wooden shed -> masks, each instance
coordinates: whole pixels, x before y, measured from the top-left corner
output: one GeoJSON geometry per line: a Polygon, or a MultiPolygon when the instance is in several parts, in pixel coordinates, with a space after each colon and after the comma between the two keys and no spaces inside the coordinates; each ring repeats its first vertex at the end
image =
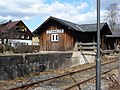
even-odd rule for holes
{"type": "MultiPolygon", "coordinates": [[[[97,24],[85,24],[81,25],[64,20],[57,18],[50,16],[52,17],[50,17],[44,22],[32,33],[40,35],[39,36],[40,47],[40,51],[72,51],[74,48],[77,42],[81,42],[85,43],[96,42],[97,38],[97,24]]],[[[105,36],[107,35],[111,35],[112,34],[109,28],[107,23],[101,23],[100,25],[101,41],[101,48],[103,49],[107,49],[107,45],[105,36]]]]}
{"type": "Polygon", "coordinates": [[[118,46],[120,46],[120,30],[113,30],[112,33],[112,35],[106,35],[107,41],[109,44],[110,46],[111,44],[111,48],[108,47],[108,49],[116,49],[114,50],[118,49],[118,46]]]}

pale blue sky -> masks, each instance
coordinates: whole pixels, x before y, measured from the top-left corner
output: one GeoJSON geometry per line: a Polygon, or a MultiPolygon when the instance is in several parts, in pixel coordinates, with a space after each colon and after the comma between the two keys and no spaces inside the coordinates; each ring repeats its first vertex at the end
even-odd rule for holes
{"type": "MultiPolygon", "coordinates": [[[[89,23],[95,23],[96,21],[96,0],[23,0],[25,1],[17,0],[0,0],[0,21],[17,20],[23,20],[23,21],[28,27],[31,31],[33,31],[42,23],[49,17],[52,16],[66,20],[80,24],[89,23]]],[[[101,22],[103,22],[104,18],[105,8],[110,4],[114,2],[116,2],[120,7],[120,0],[101,0],[101,22]]]]}

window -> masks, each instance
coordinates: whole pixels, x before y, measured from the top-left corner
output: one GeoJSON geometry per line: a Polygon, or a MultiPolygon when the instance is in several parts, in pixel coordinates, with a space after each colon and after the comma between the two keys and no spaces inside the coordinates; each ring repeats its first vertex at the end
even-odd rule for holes
{"type": "Polygon", "coordinates": [[[16,46],[19,44],[15,43],[15,47],[16,46]]]}
{"type": "Polygon", "coordinates": [[[29,36],[26,38],[29,39],[29,36]]]}
{"type": "Polygon", "coordinates": [[[24,36],[20,37],[23,39],[24,39],[24,36]]]}
{"type": "Polygon", "coordinates": [[[19,38],[19,35],[17,35],[16,38],[19,38]]]}
{"type": "Polygon", "coordinates": [[[27,30],[27,28],[24,28],[25,33],[27,30]]]}
{"type": "Polygon", "coordinates": [[[51,34],[51,41],[54,41],[52,42],[56,41],[55,42],[58,41],[59,37],[58,38],[58,34],[51,34]]]}

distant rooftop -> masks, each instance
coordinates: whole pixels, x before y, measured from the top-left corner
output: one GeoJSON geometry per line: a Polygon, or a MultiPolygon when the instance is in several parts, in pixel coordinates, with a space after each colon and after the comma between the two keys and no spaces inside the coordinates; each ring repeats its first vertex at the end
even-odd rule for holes
{"type": "Polygon", "coordinates": [[[110,32],[112,32],[112,35],[105,35],[108,37],[117,37],[115,38],[119,37],[120,39],[120,30],[115,30],[110,32]]]}
{"type": "Polygon", "coordinates": [[[11,20],[8,22],[0,24],[0,30],[4,32],[6,32],[6,30],[11,30],[16,24],[20,22],[21,21],[14,21],[12,22],[11,20]]]}

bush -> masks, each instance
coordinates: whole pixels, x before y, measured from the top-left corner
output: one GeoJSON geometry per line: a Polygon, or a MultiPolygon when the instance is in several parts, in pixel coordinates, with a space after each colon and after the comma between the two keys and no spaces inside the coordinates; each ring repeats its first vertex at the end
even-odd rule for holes
{"type": "Polygon", "coordinates": [[[37,45],[21,45],[16,47],[12,47],[7,45],[6,44],[4,49],[2,44],[0,44],[0,53],[3,53],[5,48],[5,52],[9,52],[18,53],[29,53],[38,52],[39,50],[39,46],[37,45]]]}
{"type": "Polygon", "coordinates": [[[37,51],[39,51],[39,46],[35,45],[19,45],[21,46],[17,46],[16,49],[15,47],[13,52],[16,53],[31,53],[35,51],[39,52],[37,51]]]}

